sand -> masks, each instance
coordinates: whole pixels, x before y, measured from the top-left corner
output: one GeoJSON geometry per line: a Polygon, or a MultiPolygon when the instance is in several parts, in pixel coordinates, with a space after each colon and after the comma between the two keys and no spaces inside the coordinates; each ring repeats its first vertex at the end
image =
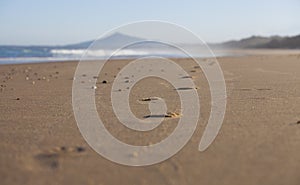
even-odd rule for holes
{"type": "MultiPolygon", "coordinates": [[[[210,104],[210,96],[207,83],[200,69],[195,67],[195,63],[189,59],[175,59],[177,63],[183,66],[198,87],[197,91],[200,95],[201,109],[201,114],[196,131],[186,146],[176,155],[161,163],[144,167],[129,167],[114,163],[102,157],[90,148],[81,135],[75,121],[72,109],[72,81],[77,62],[8,65],[0,65],[0,181],[2,185],[25,184],[125,184],[187,184],[226,185],[281,184],[298,185],[300,181],[300,124],[296,124],[300,119],[300,54],[282,54],[217,58],[224,72],[228,93],[228,102],[224,122],[220,132],[213,144],[204,152],[198,152],[198,145],[209,116],[210,104]]],[[[162,125],[152,132],[141,133],[132,131],[121,125],[113,114],[110,102],[110,92],[115,75],[129,61],[124,60],[110,62],[98,79],[96,94],[97,107],[107,129],[120,140],[132,144],[139,145],[155,143],[166,137],[173,131],[177,124],[178,118],[166,118],[162,125]]],[[[180,112],[180,103],[178,99],[178,95],[171,85],[165,81],[153,78],[149,78],[139,82],[133,89],[130,98],[132,110],[136,116],[142,118],[149,115],[147,104],[141,103],[141,99],[155,96],[165,98],[170,112],[180,112]]]]}

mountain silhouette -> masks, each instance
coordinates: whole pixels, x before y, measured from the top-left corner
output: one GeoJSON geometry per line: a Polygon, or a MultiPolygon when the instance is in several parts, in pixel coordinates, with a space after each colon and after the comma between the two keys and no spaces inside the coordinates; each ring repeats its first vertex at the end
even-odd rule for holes
{"type": "Polygon", "coordinates": [[[89,41],[83,42],[76,44],[74,44],[63,46],[63,48],[68,49],[87,49],[92,43],[93,45],[93,47],[99,49],[113,49],[121,47],[126,45],[130,43],[137,42],[145,40],[145,39],[137,37],[131,36],[117,32],[113,34],[103,38],[95,40],[96,41],[89,41]]]}

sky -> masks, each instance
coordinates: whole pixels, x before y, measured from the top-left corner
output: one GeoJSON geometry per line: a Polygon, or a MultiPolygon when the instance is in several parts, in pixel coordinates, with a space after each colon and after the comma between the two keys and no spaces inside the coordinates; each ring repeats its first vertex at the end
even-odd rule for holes
{"type": "Polygon", "coordinates": [[[96,0],[72,0],[68,1],[60,0],[0,0],[0,45],[58,45],[75,43],[98,38],[102,34],[121,25],[137,21],[148,20],[159,20],[169,22],[183,26],[198,35],[206,42],[219,42],[247,37],[254,35],[270,36],[275,35],[290,36],[300,34],[300,0],[217,0],[188,0],[184,1],[174,0],[153,0],[149,1],[133,0],[110,0],[106,1],[96,0]]]}

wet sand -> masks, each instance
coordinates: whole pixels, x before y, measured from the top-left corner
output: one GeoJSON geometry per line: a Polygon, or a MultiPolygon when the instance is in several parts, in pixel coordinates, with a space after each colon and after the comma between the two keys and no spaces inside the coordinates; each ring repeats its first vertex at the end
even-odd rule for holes
{"type": "MultiPolygon", "coordinates": [[[[198,152],[198,145],[209,116],[210,104],[210,95],[207,83],[201,71],[191,59],[175,59],[193,78],[200,96],[201,108],[201,114],[196,131],[186,146],[178,153],[166,161],[158,164],[145,167],[130,167],[116,164],[103,158],[91,149],[82,137],[76,124],[72,109],[72,81],[77,62],[71,62],[32,64],[0,65],[0,174],[1,184],[140,184],[187,184],[226,185],[281,184],[298,185],[300,181],[300,123],[300,91],[300,54],[264,55],[238,57],[230,57],[218,58],[225,77],[228,94],[226,115],[220,132],[213,144],[204,152],[198,152]]],[[[144,145],[158,142],[169,135],[175,128],[179,118],[166,118],[164,122],[153,131],[142,133],[130,130],[121,125],[113,113],[110,101],[110,93],[114,77],[129,61],[125,60],[119,61],[110,61],[98,78],[96,93],[96,100],[99,113],[107,129],[117,138],[127,143],[137,145],[144,145]]],[[[140,102],[144,98],[156,96],[164,98],[170,112],[180,112],[180,103],[178,95],[172,86],[165,81],[154,78],[149,78],[139,82],[133,89],[130,95],[130,100],[132,111],[137,117],[142,118],[149,115],[148,105],[140,102]]]]}

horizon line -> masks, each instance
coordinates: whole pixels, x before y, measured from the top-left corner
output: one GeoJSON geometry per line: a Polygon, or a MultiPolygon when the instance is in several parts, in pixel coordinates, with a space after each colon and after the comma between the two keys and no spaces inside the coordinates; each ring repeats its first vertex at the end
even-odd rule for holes
{"type": "MultiPolygon", "coordinates": [[[[223,41],[213,42],[207,42],[205,41],[206,44],[220,44],[233,41],[241,41],[241,40],[250,38],[255,37],[261,37],[265,38],[280,37],[284,38],[300,36],[300,32],[299,34],[294,34],[282,35],[278,34],[266,35],[254,34],[247,36],[239,38],[235,38],[229,39],[223,41]]],[[[81,41],[69,43],[61,44],[26,44],[0,44],[0,46],[21,46],[26,47],[24,46],[31,47],[62,47],[64,46],[77,44],[94,41],[98,39],[97,38],[95,39],[88,39],[81,41]]],[[[144,38],[132,35],[119,32],[115,32],[101,39],[107,38],[113,35],[118,34],[124,35],[127,36],[139,38],[143,39],[144,38]]],[[[199,43],[184,42],[180,42],[176,44],[197,44],[199,43]]]]}

